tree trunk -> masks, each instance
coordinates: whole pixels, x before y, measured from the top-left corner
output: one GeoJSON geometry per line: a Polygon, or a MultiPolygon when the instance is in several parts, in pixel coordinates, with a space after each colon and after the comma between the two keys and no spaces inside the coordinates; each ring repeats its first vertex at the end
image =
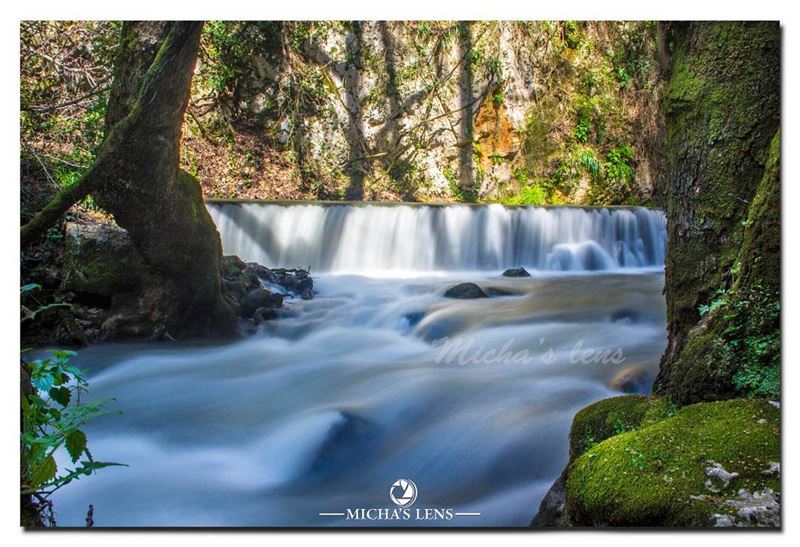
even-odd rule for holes
{"type": "MultiPolygon", "coordinates": [[[[755,284],[738,281],[747,269],[746,262],[757,256],[765,264],[779,263],[780,223],[747,218],[779,214],[779,189],[777,169],[766,170],[771,144],[780,124],[780,30],[777,22],[720,22],[671,24],[674,47],[670,79],[665,92],[668,178],[667,207],[669,245],[666,262],[665,290],[668,310],[668,344],[654,388],[680,404],[743,394],[742,374],[750,366],[762,366],[747,362],[730,333],[740,328],[749,329],[758,310],[748,310],[731,325],[733,309],[738,314],[746,296],[732,289],[755,290],[755,284]],[[753,238],[754,226],[768,226],[770,237],[753,238]],[[700,306],[725,306],[725,312],[714,313],[700,306]],[[769,195],[755,199],[760,184],[769,195]],[[759,240],[746,251],[742,242],[759,240]],[[770,206],[755,210],[756,203],[769,202],[770,206]]],[[[779,266],[755,280],[770,292],[779,290],[779,266]]],[[[771,166],[779,161],[779,147],[772,152],[771,166]]],[[[761,328],[774,331],[778,324],[761,328]]]]}
{"type": "MultiPolygon", "coordinates": [[[[236,327],[235,313],[222,298],[220,263],[222,254],[219,236],[203,202],[198,182],[179,168],[179,146],[182,122],[188,102],[203,22],[151,23],[125,22],[107,114],[107,135],[92,168],[72,189],[69,198],[92,193],[98,205],[112,214],[119,225],[126,229],[152,276],[143,292],[138,306],[154,329],[163,329],[174,337],[233,334],[236,327]]],[[[23,245],[38,237],[42,226],[48,226],[66,210],[68,199],[61,195],[54,201],[59,207],[48,207],[22,229],[23,245]]]]}

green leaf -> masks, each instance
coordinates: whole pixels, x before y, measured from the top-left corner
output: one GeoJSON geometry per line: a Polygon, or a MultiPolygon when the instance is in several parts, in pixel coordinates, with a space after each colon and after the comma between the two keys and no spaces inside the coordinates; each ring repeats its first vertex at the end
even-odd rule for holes
{"type": "Polygon", "coordinates": [[[57,465],[52,455],[50,455],[34,468],[31,473],[31,484],[34,488],[42,485],[54,478],[57,472],[57,465]]]}
{"type": "Polygon", "coordinates": [[[66,442],[66,447],[73,463],[77,461],[80,456],[85,450],[87,442],[87,437],[81,430],[74,430],[67,435],[66,442]]]}
{"type": "Polygon", "coordinates": [[[48,392],[53,385],[54,379],[51,375],[47,374],[43,375],[32,379],[32,383],[35,388],[41,391],[48,392]]]}
{"type": "Polygon", "coordinates": [[[53,400],[62,406],[66,407],[70,403],[71,393],[68,387],[54,387],[50,389],[48,393],[53,400]]]}
{"type": "Polygon", "coordinates": [[[76,356],[77,352],[69,350],[52,349],[48,351],[54,358],[61,360],[66,360],[70,357],[76,356]]]}

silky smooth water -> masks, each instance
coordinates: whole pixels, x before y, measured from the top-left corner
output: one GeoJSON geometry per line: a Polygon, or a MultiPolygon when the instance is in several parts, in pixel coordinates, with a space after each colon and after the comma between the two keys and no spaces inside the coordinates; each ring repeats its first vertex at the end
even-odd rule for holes
{"type": "Polygon", "coordinates": [[[665,218],[662,212],[645,208],[505,207],[498,205],[481,206],[337,205],[292,205],[224,202],[209,204],[209,211],[220,229],[224,251],[267,265],[309,267],[315,272],[389,273],[452,270],[493,270],[517,266],[541,270],[586,271],[663,265],[666,243],[665,218]]]}
{"type": "MultiPolygon", "coordinates": [[[[229,344],[176,345],[101,345],[80,352],[79,363],[87,368],[93,398],[115,397],[122,414],[102,418],[86,429],[95,458],[127,463],[129,467],[107,469],[65,487],[54,496],[60,525],[82,525],[88,503],[94,504],[96,525],[139,526],[527,526],[545,492],[567,461],[567,434],[574,412],[593,401],[616,394],[607,384],[620,370],[637,366],[652,379],[665,344],[665,311],[661,265],[617,267],[603,271],[534,271],[531,278],[509,279],[485,266],[467,271],[422,269],[398,278],[367,264],[362,274],[325,273],[313,276],[318,294],[313,301],[287,300],[287,315],[248,338],[229,344]],[[343,516],[320,516],[358,508],[396,508],[389,496],[390,485],[399,478],[413,479],[419,491],[413,509],[446,508],[472,515],[434,521],[349,521],[343,516]],[[443,298],[445,289],[464,280],[513,294],[469,301],[443,298]]],[[[220,223],[226,250],[249,260],[275,255],[274,247],[231,248],[237,227],[220,223]]]]}

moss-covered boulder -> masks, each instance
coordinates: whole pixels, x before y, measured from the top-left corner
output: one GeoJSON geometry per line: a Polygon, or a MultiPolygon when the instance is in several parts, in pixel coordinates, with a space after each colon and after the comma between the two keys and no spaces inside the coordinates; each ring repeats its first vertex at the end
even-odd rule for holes
{"type": "Polygon", "coordinates": [[[670,411],[674,411],[674,407],[668,403],[664,399],[639,395],[629,395],[610,398],[599,401],[579,411],[573,420],[569,438],[570,442],[570,460],[577,458],[587,450],[604,440],[615,435],[637,429],[643,426],[652,424],[669,416],[670,411]]]}
{"type": "MultiPolygon", "coordinates": [[[[662,398],[639,395],[626,395],[601,400],[584,408],[574,417],[569,437],[569,446],[570,464],[586,451],[606,439],[624,432],[628,432],[654,423],[669,416],[675,411],[676,407],[662,398]]],[[[548,491],[540,504],[538,511],[531,523],[532,527],[548,528],[555,527],[567,527],[571,525],[566,510],[566,482],[569,475],[569,464],[548,491]]]]}
{"type": "MultiPolygon", "coordinates": [[[[681,409],[673,416],[632,431],[612,436],[586,450],[570,464],[566,481],[566,513],[571,526],[667,526],[686,527],[724,525],[755,525],[778,518],[774,508],[780,495],[780,480],[774,464],[780,461],[780,411],[767,400],[738,400],[694,404],[681,409]],[[757,520],[750,500],[760,503],[769,497],[774,509],[767,520],[757,520]]],[[[620,406],[613,411],[624,414],[629,407],[635,416],[642,415],[633,397],[625,397],[631,401],[605,404],[620,406]]],[[[585,414],[580,421],[593,426],[599,422],[585,414]]],[[[606,425],[610,412],[599,421],[606,425]]]]}
{"type": "Polygon", "coordinates": [[[94,221],[75,221],[65,223],[64,258],[62,272],[62,289],[95,296],[110,298],[120,293],[135,291],[141,286],[146,274],[146,268],[140,256],[133,246],[127,232],[110,222],[94,221]]]}

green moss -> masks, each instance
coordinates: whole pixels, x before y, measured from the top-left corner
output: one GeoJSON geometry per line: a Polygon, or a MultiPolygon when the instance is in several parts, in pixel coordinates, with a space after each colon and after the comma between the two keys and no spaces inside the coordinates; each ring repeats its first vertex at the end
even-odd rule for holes
{"type": "Polygon", "coordinates": [[[567,483],[567,511],[572,524],[579,526],[709,526],[714,513],[731,513],[732,508],[724,503],[742,487],[752,491],[767,488],[780,492],[780,479],[763,474],[771,462],[780,462],[780,411],[765,400],[731,400],[722,402],[701,403],[685,407],[671,417],[640,429],[611,437],[589,449],[570,465],[567,483]],[[740,475],[716,494],[706,487],[707,476],[705,470],[711,460],[729,471],[740,475]]]}
{"type": "MultiPolygon", "coordinates": [[[[716,22],[680,24],[673,26],[674,52],[671,77],[665,90],[665,106],[667,125],[666,150],[669,177],[667,207],[669,248],[667,253],[665,285],[670,342],[654,389],[681,404],[735,395],[731,377],[740,366],[719,362],[721,348],[716,341],[726,338],[727,325],[701,324],[700,306],[709,306],[721,290],[729,291],[735,280],[735,269],[747,235],[748,218],[765,172],[771,140],[778,129],[780,114],[780,79],[775,67],[780,65],[780,28],[775,22],[716,22]]],[[[755,257],[768,248],[766,241],[780,241],[779,221],[767,224],[769,237],[754,240],[755,257]]],[[[780,210],[771,197],[772,210],[780,210]]]]}
{"type": "Polygon", "coordinates": [[[610,398],[599,401],[583,409],[575,416],[570,433],[570,458],[575,459],[588,449],[600,442],[610,437],[624,432],[631,431],[656,422],[667,417],[674,408],[661,398],[638,395],[629,395],[610,398]]]}
{"type": "Polygon", "coordinates": [[[781,237],[781,195],[780,176],[781,154],[781,137],[779,129],[770,145],[770,149],[763,177],[749,208],[747,219],[744,223],[745,231],[739,258],[740,270],[734,289],[756,282],[763,284],[768,290],[779,290],[781,274],[780,245],[781,237]]]}
{"type": "Polygon", "coordinates": [[[743,226],[742,243],[734,263],[728,273],[730,288],[718,288],[711,298],[697,308],[706,320],[689,331],[683,348],[670,363],[670,374],[664,386],[672,399],[679,403],[743,396],[780,398],[780,353],[781,349],[780,318],[780,134],[773,139],[764,175],[752,200],[743,226]]]}

